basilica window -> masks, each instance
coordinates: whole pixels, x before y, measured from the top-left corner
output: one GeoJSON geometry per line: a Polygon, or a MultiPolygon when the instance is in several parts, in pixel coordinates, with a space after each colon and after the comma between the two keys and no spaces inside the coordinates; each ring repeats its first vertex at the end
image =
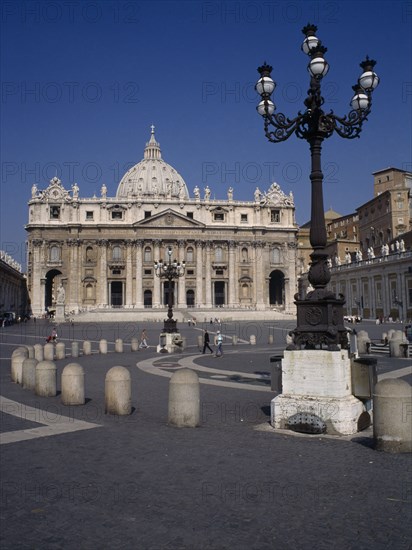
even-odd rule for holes
{"type": "Polygon", "coordinates": [[[278,209],[271,209],[270,214],[270,221],[273,223],[279,223],[280,221],[280,210],[278,209]]]}
{"type": "Polygon", "coordinates": [[[223,212],[215,212],[214,215],[214,221],[223,221],[225,220],[225,216],[223,212]]]}
{"type": "Polygon", "coordinates": [[[187,212],[187,216],[189,219],[193,219],[193,212],[187,212]]]}
{"type": "Polygon", "coordinates": [[[94,212],[92,211],[86,211],[86,220],[88,221],[92,221],[94,218],[94,212]]]}
{"type": "Polygon", "coordinates": [[[241,223],[247,223],[248,221],[248,215],[246,214],[241,214],[241,223]]]}
{"type": "Polygon", "coordinates": [[[194,260],[194,251],[192,247],[188,247],[186,251],[186,261],[189,262],[193,262],[194,260]]]}
{"type": "Polygon", "coordinates": [[[121,260],[122,255],[121,252],[121,247],[117,245],[115,246],[113,246],[112,253],[112,259],[113,261],[117,261],[121,260]]]}
{"type": "Polygon", "coordinates": [[[144,261],[147,262],[151,262],[152,260],[152,251],[150,247],[146,247],[144,250],[144,261]]]}
{"type": "Polygon", "coordinates": [[[122,220],[123,218],[123,212],[118,210],[115,210],[111,212],[111,219],[114,220],[122,220]]]}

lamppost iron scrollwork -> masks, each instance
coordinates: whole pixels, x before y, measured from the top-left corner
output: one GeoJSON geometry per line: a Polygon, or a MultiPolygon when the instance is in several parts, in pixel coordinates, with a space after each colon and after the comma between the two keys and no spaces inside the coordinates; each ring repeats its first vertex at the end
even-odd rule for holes
{"type": "Polygon", "coordinates": [[[167,250],[167,261],[160,260],[154,262],[154,269],[156,276],[162,279],[166,279],[168,282],[168,308],[167,319],[165,319],[164,324],[163,332],[168,333],[176,333],[178,332],[176,320],[173,319],[173,311],[174,293],[172,283],[184,275],[185,271],[185,262],[180,263],[175,260],[172,261],[172,248],[169,246],[167,250]]]}
{"type": "Polygon", "coordinates": [[[347,332],[343,324],[343,312],[344,296],[337,297],[326,288],[331,278],[328,262],[328,255],[325,250],[327,239],[324,215],[323,194],[323,174],[321,168],[321,155],[322,143],[335,132],[343,138],[352,139],[359,137],[362,127],[371,110],[373,92],[380,80],[374,71],[375,61],[367,57],[360,65],[363,71],[356,85],[352,87],[354,94],[350,103],[351,111],[343,117],[336,115],[333,111],[325,112],[322,108],[324,101],[321,92],[322,78],[327,74],[329,66],[324,56],[327,50],[316,36],[317,26],[309,24],[302,29],[305,36],[301,50],[311,58],[307,68],[310,74],[310,86],[304,103],[306,110],[298,112],[296,118],[289,118],[282,113],[276,112],[276,107],[271,98],[276,86],[271,77],[272,67],[265,63],[257,69],[261,76],[255,87],[261,98],[257,110],[264,120],[264,131],[268,140],[274,143],[285,141],[294,134],[309,143],[311,154],[311,205],[310,242],[313,249],[308,279],[314,290],[308,293],[302,300],[297,293],[294,300],[297,306],[297,328],[293,331],[295,348],[321,348],[326,347],[331,350],[349,347],[347,332]]]}

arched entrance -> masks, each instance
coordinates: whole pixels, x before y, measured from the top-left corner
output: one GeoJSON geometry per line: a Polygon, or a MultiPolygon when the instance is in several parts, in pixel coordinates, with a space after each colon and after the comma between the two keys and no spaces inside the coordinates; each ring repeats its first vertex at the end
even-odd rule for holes
{"type": "Polygon", "coordinates": [[[46,275],[45,280],[46,278],[45,287],[45,309],[49,312],[55,308],[56,299],[57,295],[57,289],[60,283],[60,276],[62,275],[61,271],[55,269],[51,269],[46,275]]]}
{"type": "Polygon", "coordinates": [[[285,279],[284,274],[279,270],[275,270],[270,274],[269,291],[269,297],[270,305],[274,305],[278,306],[280,305],[284,305],[284,301],[285,279]]]}

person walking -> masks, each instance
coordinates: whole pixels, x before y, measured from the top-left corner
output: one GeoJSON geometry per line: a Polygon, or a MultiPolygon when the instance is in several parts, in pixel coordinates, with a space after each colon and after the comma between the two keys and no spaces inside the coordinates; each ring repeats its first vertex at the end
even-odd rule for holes
{"type": "Polygon", "coordinates": [[[220,331],[218,329],[216,339],[217,344],[216,357],[221,357],[223,354],[222,343],[223,345],[223,337],[220,331]]]}
{"type": "Polygon", "coordinates": [[[207,329],[204,332],[204,341],[203,352],[201,353],[205,354],[206,348],[209,349],[212,354],[213,354],[213,351],[211,347],[210,346],[210,337],[208,332],[207,329]]]}
{"type": "Polygon", "coordinates": [[[148,338],[146,333],[146,329],[143,329],[141,333],[139,349],[146,348],[148,348],[148,338]]]}

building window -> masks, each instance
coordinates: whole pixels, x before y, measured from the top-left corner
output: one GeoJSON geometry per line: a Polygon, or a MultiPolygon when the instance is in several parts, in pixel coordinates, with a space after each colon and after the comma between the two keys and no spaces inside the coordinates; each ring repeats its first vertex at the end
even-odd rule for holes
{"type": "Polygon", "coordinates": [[[216,275],[221,276],[225,275],[224,274],[223,270],[221,269],[217,269],[216,271],[216,275]]]}
{"type": "Polygon", "coordinates": [[[119,220],[123,219],[123,212],[121,211],[112,211],[111,214],[111,219],[114,220],[119,220]]]}
{"type": "Polygon", "coordinates": [[[215,212],[214,215],[214,221],[223,221],[225,220],[225,216],[223,212],[215,212]]]}
{"type": "Polygon", "coordinates": [[[193,212],[187,212],[187,216],[189,219],[193,219],[193,212]]]}
{"type": "Polygon", "coordinates": [[[246,214],[241,214],[241,223],[247,223],[248,221],[248,215],[246,214]]]}
{"type": "Polygon", "coordinates": [[[191,269],[186,271],[187,275],[194,275],[194,271],[195,270],[191,269]]]}
{"type": "Polygon", "coordinates": [[[59,262],[61,258],[61,250],[59,246],[54,245],[50,247],[49,254],[49,258],[51,262],[59,262]]]}
{"type": "Polygon", "coordinates": [[[144,250],[144,261],[147,262],[151,262],[152,260],[152,251],[150,247],[146,247],[144,250]]]}
{"type": "Polygon", "coordinates": [[[271,217],[270,219],[272,223],[279,223],[280,221],[280,210],[278,209],[271,209],[271,217]]]}
{"type": "Polygon", "coordinates": [[[145,269],[144,271],[144,275],[150,275],[152,274],[152,270],[150,269],[145,269]]]}
{"type": "Polygon", "coordinates": [[[89,221],[94,219],[94,212],[92,211],[86,211],[86,220],[90,220],[89,221]]]}
{"type": "Polygon", "coordinates": [[[194,251],[192,247],[188,247],[186,251],[186,261],[189,263],[194,261],[194,251]]]}
{"type": "Polygon", "coordinates": [[[112,259],[113,261],[117,261],[121,260],[121,247],[116,245],[117,246],[113,246],[112,253],[112,259]]]}
{"type": "Polygon", "coordinates": [[[242,250],[242,260],[243,262],[247,262],[248,260],[248,249],[245,247],[243,247],[242,250]]]}
{"type": "Polygon", "coordinates": [[[51,206],[50,209],[50,219],[59,219],[60,217],[60,206],[51,206]]]}
{"type": "Polygon", "coordinates": [[[121,274],[121,270],[119,269],[113,269],[112,272],[113,275],[119,275],[121,274]]]}
{"type": "Polygon", "coordinates": [[[145,211],[144,214],[145,219],[150,218],[151,216],[151,211],[145,211]]]}

